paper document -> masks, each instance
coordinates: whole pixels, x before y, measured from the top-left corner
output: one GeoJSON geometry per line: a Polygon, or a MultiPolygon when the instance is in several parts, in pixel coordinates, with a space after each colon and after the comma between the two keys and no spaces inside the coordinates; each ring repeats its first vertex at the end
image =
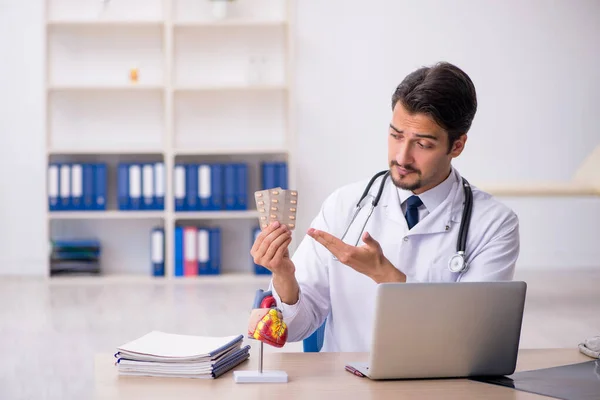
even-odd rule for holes
{"type": "Polygon", "coordinates": [[[242,347],[243,335],[219,337],[193,336],[153,331],[141,337],[118,347],[116,355],[119,375],[165,376],[176,377],[203,378],[216,378],[242,362],[249,358],[249,346],[242,347]]]}

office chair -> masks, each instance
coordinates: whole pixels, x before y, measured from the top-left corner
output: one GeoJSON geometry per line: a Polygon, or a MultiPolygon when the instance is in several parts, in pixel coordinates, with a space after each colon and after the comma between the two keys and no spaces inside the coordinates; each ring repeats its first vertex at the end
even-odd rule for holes
{"type": "Polygon", "coordinates": [[[326,322],[326,320],[320,327],[307,338],[303,340],[303,352],[320,352],[323,344],[324,338],[324,333],[326,322]]]}
{"type": "MultiPolygon", "coordinates": [[[[323,344],[324,338],[324,333],[326,322],[326,320],[319,328],[308,337],[303,340],[303,352],[320,352],[323,344]]],[[[275,300],[273,296],[271,291],[263,291],[263,289],[258,289],[256,293],[253,308],[270,308],[275,306],[275,300]]]]}

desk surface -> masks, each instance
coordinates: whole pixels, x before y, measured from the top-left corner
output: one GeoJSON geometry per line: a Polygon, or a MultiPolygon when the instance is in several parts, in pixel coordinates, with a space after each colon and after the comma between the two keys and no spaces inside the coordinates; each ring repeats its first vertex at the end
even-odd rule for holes
{"type": "MultiPolygon", "coordinates": [[[[343,369],[347,361],[367,361],[367,353],[265,353],[264,369],[283,370],[288,373],[289,380],[288,384],[235,384],[232,371],[214,380],[142,377],[118,377],[113,355],[98,355],[95,359],[95,399],[132,399],[136,398],[151,399],[239,399],[244,400],[277,398],[282,400],[295,399],[326,399],[343,400],[351,398],[370,399],[402,399],[406,398],[431,399],[481,399],[547,399],[547,397],[463,379],[392,381],[375,381],[355,376],[343,369]]],[[[592,360],[575,349],[528,349],[520,350],[517,363],[517,372],[577,363],[592,360]]],[[[257,359],[253,351],[249,359],[234,370],[252,370],[257,368],[257,359]]]]}

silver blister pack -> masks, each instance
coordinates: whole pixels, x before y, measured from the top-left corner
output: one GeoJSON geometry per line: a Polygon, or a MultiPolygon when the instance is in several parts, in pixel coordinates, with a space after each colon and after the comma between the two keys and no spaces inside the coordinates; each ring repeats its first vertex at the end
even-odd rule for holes
{"type": "Polygon", "coordinates": [[[294,229],[296,225],[298,196],[297,190],[285,190],[278,187],[276,188],[268,189],[255,192],[255,199],[257,210],[259,213],[259,219],[260,229],[262,230],[275,221],[285,224],[290,230],[294,229]]]}

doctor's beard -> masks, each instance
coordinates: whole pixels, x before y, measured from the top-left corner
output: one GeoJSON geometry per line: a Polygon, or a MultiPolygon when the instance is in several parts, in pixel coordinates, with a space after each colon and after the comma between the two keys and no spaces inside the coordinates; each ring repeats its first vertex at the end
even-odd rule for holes
{"type": "MultiPolygon", "coordinates": [[[[395,186],[401,189],[406,190],[413,191],[418,189],[422,186],[421,171],[409,166],[403,166],[401,167],[410,173],[403,178],[411,179],[416,176],[416,181],[410,182],[404,181],[402,176],[396,176],[393,171],[400,166],[396,161],[392,161],[390,165],[390,176],[395,186]]],[[[396,169],[396,175],[398,172],[396,169]]]]}

